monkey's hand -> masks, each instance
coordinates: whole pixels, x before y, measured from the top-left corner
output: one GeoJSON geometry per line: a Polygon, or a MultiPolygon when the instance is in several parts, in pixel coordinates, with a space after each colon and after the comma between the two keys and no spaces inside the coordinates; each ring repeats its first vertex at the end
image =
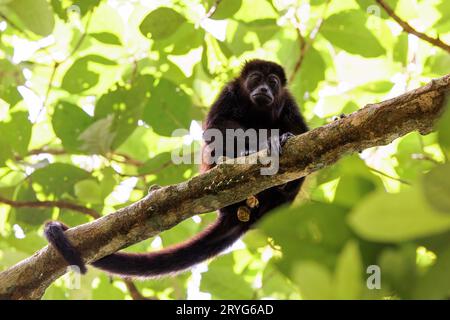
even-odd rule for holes
{"type": "Polygon", "coordinates": [[[276,137],[273,137],[268,140],[268,147],[267,151],[269,156],[272,155],[272,151],[275,155],[281,155],[282,153],[282,148],[288,140],[294,136],[295,136],[292,132],[287,132],[279,136],[277,140],[276,137]]]}

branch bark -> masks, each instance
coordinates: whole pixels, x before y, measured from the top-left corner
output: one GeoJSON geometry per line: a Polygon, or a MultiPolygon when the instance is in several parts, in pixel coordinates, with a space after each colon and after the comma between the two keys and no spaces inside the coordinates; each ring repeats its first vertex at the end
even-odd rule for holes
{"type": "MultiPolygon", "coordinates": [[[[442,112],[445,98],[450,90],[450,74],[396,98],[375,104],[370,104],[345,118],[339,120],[290,139],[285,146],[280,161],[279,174],[271,176],[261,175],[260,170],[264,166],[254,159],[264,154],[264,150],[259,153],[248,156],[249,164],[222,164],[207,172],[182,183],[164,187],[153,192],[136,203],[89,223],[78,226],[67,231],[68,237],[80,251],[87,262],[95,260],[128,246],[153,236],[172,227],[193,215],[212,211],[239,201],[268,188],[302,177],[336,162],[343,156],[371,147],[388,144],[395,139],[413,131],[418,131],[423,134],[431,132],[435,122],[442,112]]],[[[39,299],[51,283],[65,272],[66,264],[51,246],[46,246],[30,257],[13,266],[0,274],[0,299],[39,299]]]]}

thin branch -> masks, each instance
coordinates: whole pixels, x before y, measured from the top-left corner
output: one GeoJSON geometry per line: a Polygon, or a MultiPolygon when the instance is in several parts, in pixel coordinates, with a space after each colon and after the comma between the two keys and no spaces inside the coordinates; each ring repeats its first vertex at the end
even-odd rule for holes
{"type": "Polygon", "coordinates": [[[56,72],[60,64],[61,63],[55,62],[54,62],[48,84],[45,96],[43,101],[42,106],[39,111],[37,117],[38,119],[41,113],[45,108],[47,104],[53,84],[54,78],[56,74],[56,72]]]}
{"type": "Polygon", "coordinates": [[[369,169],[370,170],[376,173],[388,178],[399,182],[407,185],[411,185],[412,184],[408,181],[400,178],[394,177],[384,172],[374,168],[370,167],[368,167],[369,169]]]}
{"type": "Polygon", "coordinates": [[[290,77],[289,82],[292,83],[301,67],[307,52],[314,42],[323,24],[331,0],[328,0],[325,4],[325,6],[323,11],[322,16],[317,22],[315,26],[306,39],[302,36],[301,30],[299,26],[296,27],[300,46],[300,52],[299,57],[294,67],[294,69],[290,77]]]}
{"type": "Polygon", "coordinates": [[[70,53],[63,61],[59,62],[55,61],[53,67],[49,80],[45,96],[43,102],[42,106],[38,113],[38,117],[39,117],[41,113],[46,107],[51,91],[53,87],[53,82],[57,71],[60,66],[66,62],[78,51],[87,35],[92,16],[92,11],[89,11],[86,23],[84,27],[84,29],[83,33],[78,40],[76,44],[70,53]]]}
{"type": "Polygon", "coordinates": [[[55,155],[61,155],[66,154],[66,151],[62,149],[57,149],[42,147],[44,148],[33,149],[28,152],[29,155],[50,154],[55,155]]]}
{"type": "MultiPolygon", "coordinates": [[[[179,184],[167,186],[154,190],[141,200],[110,214],[88,223],[67,230],[66,235],[81,254],[85,262],[91,262],[160,233],[195,215],[212,211],[243,200],[266,189],[303,177],[335,163],[342,157],[368,148],[387,144],[409,132],[416,131],[426,135],[431,132],[436,121],[443,112],[445,99],[450,91],[450,74],[441,78],[436,79],[424,86],[387,101],[368,105],[344,118],[290,139],[283,148],[283,153],[280,157],[278,175],[261,175],[261,169],[268,167],[257,160],[266,157],[268,151],[264,150],[239,160],[238,164],[223,163],[204,173],[179,184]]],[[[39,299],[49,285],[66,271],[67,264],[52,246],[46,246],[28,258],[0,273],[0,299],[39,299]]]]}
{"type": "Polygon", "coordinates": [[[216,0],[209,10],[203,18],[203,19],[207,19],[211,17],[216,11],[218,7],[222,0],[216,0]]]}
{"type": "Polygon", "coordinates": [[[159,299],[155,298],[146,297],[140,293],[136,286],[131,280],[125,278],[121,279],[123,280],[133,300],[157,300],[159,299]]]}
{"type": "Polygon", "coordinates": [[[29,36],[26,31],[25,31],[14,23],[14,22],[9,19],[6,15],[1,12],[0,13],[0,17],[10,26],[17,31],[23,35],[27,37],[29,36]]]}
{"type": "Polygon", "coordinates": [[[144,165],[144,163],[142,161],[135,159],[128,155],[123,153],[117,152],[112,153],[113,156],[117,156],[121,158],[120,160],[116,158],[117,159],[112,159],[112,160],[126,164],[127,164],[139,167],[144,165]]]}
{"type": "Polygon", "coordinates": [[[411,155],[411,158],[414,160],[422,160],[429,161],[433,163],[438,165],[442,164],[442,163],[434,159],[431,155],[424,153],[415,153],[411,155]]]}
{"type": "Polygon", "coordinates": [[[414,28],[408,23],[404,20],[400,18],[388,4],[383,0],[375,0],[386,12],[389,16],[395,20],[403,29],[406,33],[412,34],[425,41],[446,51],[450,53],[450,46],[439,39],[439,37],[434,38],[429,36],[424,33],[418,31],[414,28]]]}
{"type": "Polygon", "coordinates": [[[64,62],[70,59],[78,50],[81,46],[85,39],[88,33],[88,31],[90,24],[92,16],[92,9],[88,14],[87,20],[85,24],[83,33],[80,37],[76,44],[69,55],[65,58],[63,62],[64,62]]]}
{"type": "Polygon", "coordinates": [[[17,201],[8,199],[0,196],[0,202],[16,208],[35,208],[39,209],[56,207],[62,209],[68,209],[80,212],[90,216],[96,219],[102,216],[96,211],[96,210],[79,205],[72,203],[64,201],[17,201]]]}

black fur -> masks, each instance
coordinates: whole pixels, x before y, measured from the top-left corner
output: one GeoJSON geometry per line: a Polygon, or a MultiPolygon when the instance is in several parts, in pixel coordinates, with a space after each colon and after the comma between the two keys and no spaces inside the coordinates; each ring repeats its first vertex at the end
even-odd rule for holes
{"type": "MultiPolygon", "coordinates": [[[[144,254],[114,253],[92,263],[92,265],[108,272],[129,276],[142,277],[155,277],[179,272],[218,254],[231,245],[237,240],[268,212],[281,205],[292,202],[299,190],[303,182],[303,178],[261,192],[256,196],[259,201],[259,206],[251,209],[250,220],[244,223],[237,218],[237,211],[240,206],[245,205],[245,201],[228,206],[219,210],[219,216],[216,222],[192,239],[157,252],[144,254]]],[[[283,68],[276,63],[260,60],[254,60],[246,63],[239,77],[229,83],[222,91],[207,116],[205,129],[215,128],[225,132],[226,129],[280,129],[281,145],[290,134],[296,135],[306,132],[308,129],[293,98],[285,87],[286,77],[283,68]],[[267,80],[270,74],[277,76],[280,82],[279,87],[269,87],[275,100],[269,105],[262,106],[254,104],[250,98],[254,88],[250,89],[246,82],[251,73],[256,71],[263,74],[259,84],[268,87],[267,80]]],[[[67,228],[63,224],[56,222],[51,222],[46,225],[45,233],[48,240],[62,255],[69,264],[79,265],[81,272],[86,270],[80,255],[65,237],[64,232],[67,228]]],[[[202,171],[212,169],[213,165],[202,165],[202,171]]],[[[212,141],[205,141],[207,146],[212,141]]]]}

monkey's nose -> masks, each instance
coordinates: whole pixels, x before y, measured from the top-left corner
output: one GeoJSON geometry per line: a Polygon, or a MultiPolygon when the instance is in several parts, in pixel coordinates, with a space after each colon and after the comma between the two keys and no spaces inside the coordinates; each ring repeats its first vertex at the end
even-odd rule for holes
{"type": "Polygon", "coordinates": [[[269,90],[265,87],[261,87],[260,89],[261,93],[267,93],[268,91],[269,90]]]}

